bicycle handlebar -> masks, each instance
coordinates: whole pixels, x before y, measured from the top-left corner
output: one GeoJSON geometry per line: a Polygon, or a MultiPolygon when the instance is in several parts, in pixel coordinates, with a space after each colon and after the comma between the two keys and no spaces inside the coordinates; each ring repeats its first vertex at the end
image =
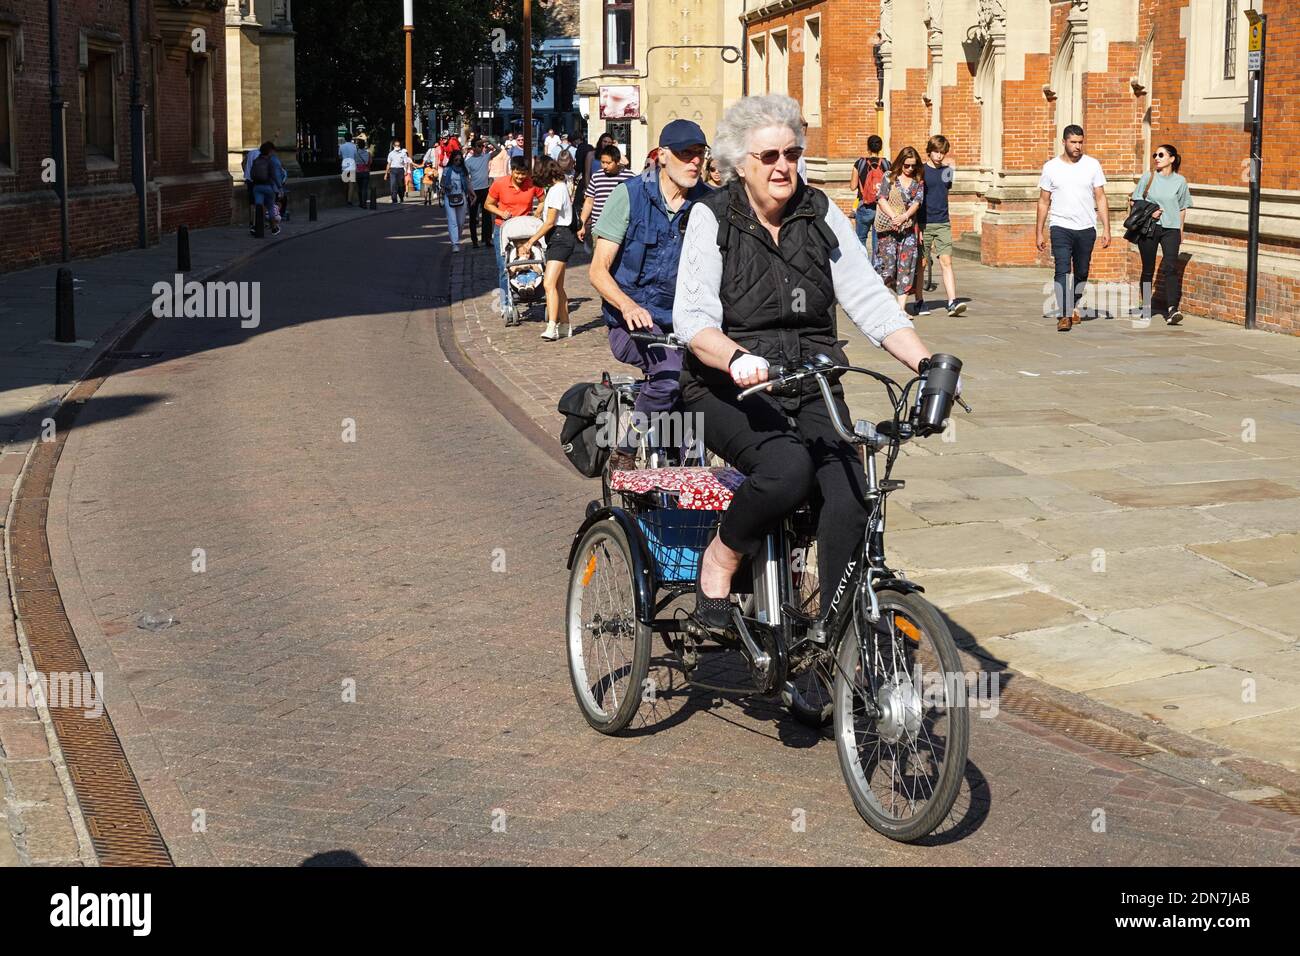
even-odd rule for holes
{"type": "Polygon", "coordinates": [[[934,356],[923,363],[921,374],[911,380],[904,386],[882,374],[866,368],[835,364],[828,356],[820,355],[793,371],[778,365],[768,365],[769,381],[746,388],[738,394],[740,399],[770,388],[775,390],[813,375],[825,402],[832,425],[841,438],[852,444],[864,444],[873,440],[874,435],[850,431],[841,418],[826,375],[837,372],[852,372],[867,375],[879,381],[886,387],[895,406],[895,418],[877,423],[874,432],[896,442],[901,442],[920,435],[932,434],[939,429],[937,422],[946,418],[953,402],[959,404],[968,414],[973,410],[955,391],[960,362],[948,356],[934,356]],[[909,391],[918,382],[922,382],[922,388],[911,414],[904,420],[903,413],[909,391]],[[895,388],[902,394],[894,400],[895,388]],[[934,380],[934,388],[929,387],[931,376],[934,380]]]}
{"type": "Polygon", "coordinates": [[[649,345],[678,350],[684,349],[685,346],[674,333],[661,334],[649,332],[631,331],[628,336],[635,341],[649,345]]]}

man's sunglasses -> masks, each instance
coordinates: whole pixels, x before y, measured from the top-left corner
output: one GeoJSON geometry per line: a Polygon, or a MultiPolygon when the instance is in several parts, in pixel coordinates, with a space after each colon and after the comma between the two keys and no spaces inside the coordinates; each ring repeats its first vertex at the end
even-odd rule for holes
{"type": "Polygon", "coordinates": [[[797,163],[804,151],[804,147],[792,147],[784,150],[770,149],[759,152],[750,152],[749,155],[753,156],[766,166],[774,165],[782,154],[789,163],[797,163]]]}

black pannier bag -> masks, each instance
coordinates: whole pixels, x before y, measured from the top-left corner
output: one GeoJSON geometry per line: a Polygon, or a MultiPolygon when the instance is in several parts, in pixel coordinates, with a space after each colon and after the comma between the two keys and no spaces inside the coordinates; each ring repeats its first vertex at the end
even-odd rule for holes
{"type": "Polygon", "coordinates": [[[613,387],[597,383],[577,383],[565,391],[556,408],[565,418],[560,437],[562,450],[577,470],[586,477],[597,477],[601,474],[611,452],[616,398],[613,387]]]}

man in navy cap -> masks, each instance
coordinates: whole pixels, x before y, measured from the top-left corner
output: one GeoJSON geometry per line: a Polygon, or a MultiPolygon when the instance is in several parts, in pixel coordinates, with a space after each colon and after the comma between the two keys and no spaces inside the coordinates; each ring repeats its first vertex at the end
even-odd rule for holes
{"type": "MultiPolygon", "coordinates": [[[[630,338],[630,331],[670,332],[681,242],[681,220],[692,202],[711,192],[701,179],[707,144],[702,130],[695,122],[679,119],[669,122],[661,131],[655,164],[613,190],[592,230],[596,242],[589,274],[594,288],[602,297],[611,350],[619,361],[640,367],[650,379],[641,389],[634,410],[647,416],[675,409],[682,361],[680,351],[644,345],[630,338]]],[[[612,469],[633,468],[632,437],[624,435],[610,457],[612,469]]]]}

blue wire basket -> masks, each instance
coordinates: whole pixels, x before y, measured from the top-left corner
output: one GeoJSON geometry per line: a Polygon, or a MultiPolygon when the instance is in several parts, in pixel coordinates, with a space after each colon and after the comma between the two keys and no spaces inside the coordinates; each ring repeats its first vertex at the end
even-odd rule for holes
{"type": "Polygon", "coordinates": [[[701,558],[718,527],[720,513],[712,511],[687,510],[670,507],[662,507],[641,511],[636,517],[655,565],[659,582],[665,584],[694,583],[698,577],[701,558]]]}

